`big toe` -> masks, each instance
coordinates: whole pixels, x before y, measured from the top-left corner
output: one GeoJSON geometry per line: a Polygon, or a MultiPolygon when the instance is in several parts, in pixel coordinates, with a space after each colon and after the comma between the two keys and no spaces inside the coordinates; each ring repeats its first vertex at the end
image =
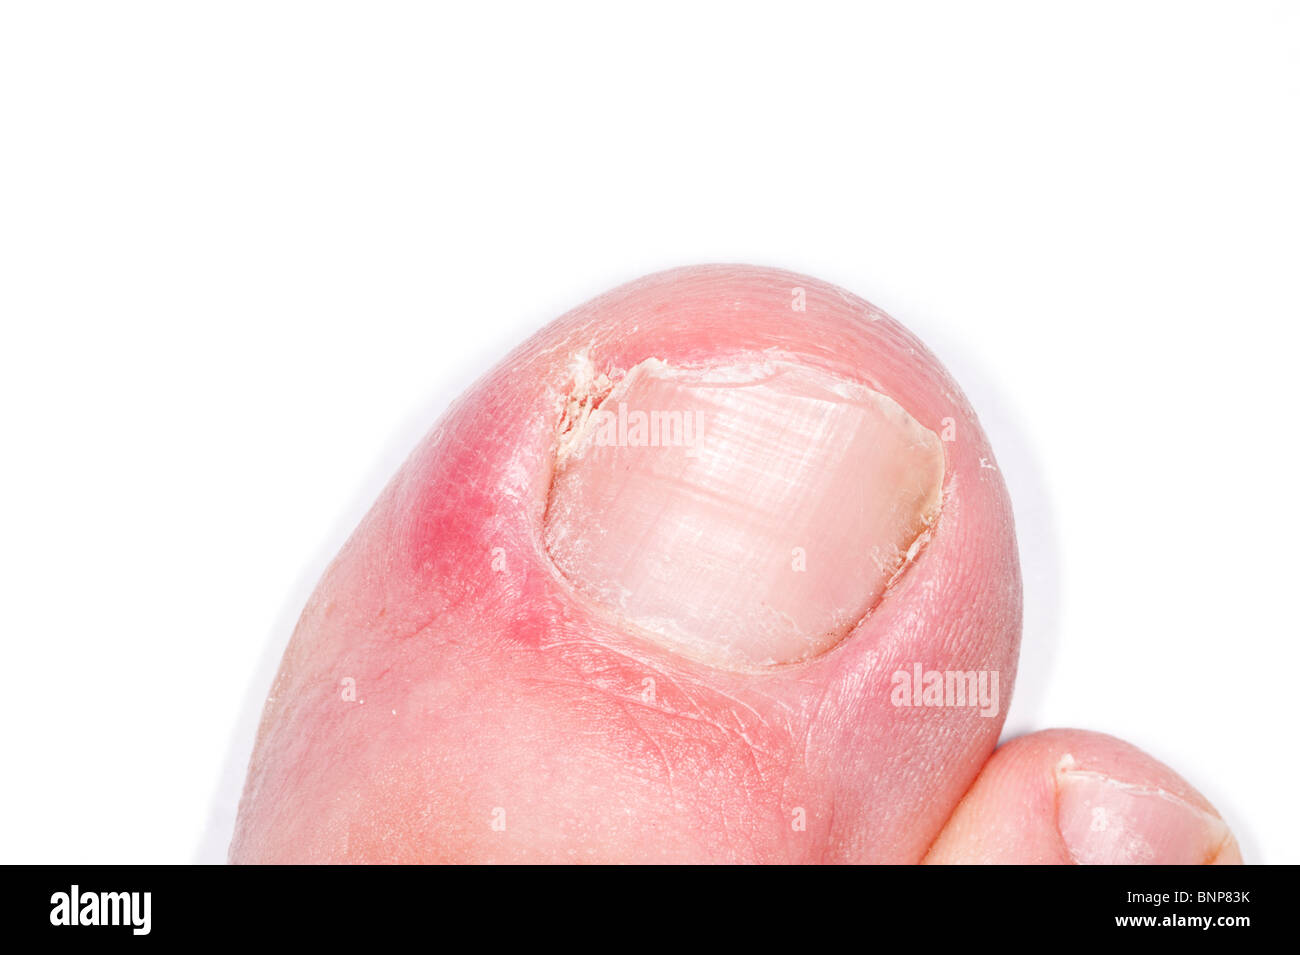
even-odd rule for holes
{"type": "Polygon", "coordinates": [[[1009,504],[985,436],[955,383],[917,340],[865,301],[809,278],[757,268],[707,267],[664,272],[610,292],[544,328],[463,396],[407,461],[323,578],[297,626],[265,711],[230,854],[235,861],[919,861],[994,747],[1012,687],[1020,623],[1019,575],[1009,504]]]}

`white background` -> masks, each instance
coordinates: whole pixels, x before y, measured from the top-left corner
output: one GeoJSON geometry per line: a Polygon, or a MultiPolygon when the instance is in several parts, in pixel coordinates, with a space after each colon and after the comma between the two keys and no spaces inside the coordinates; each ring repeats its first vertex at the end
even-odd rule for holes
{"type": "Polygon", "coordinates": [[[0,861],[82,862],[221,861],[260,703],[294,620],[317,577],[400,461],[451,400],[524,336],[588,297],[651,270],[706,261],[742,261],[810,272],[865,296],[920,333],[964,385],[990,434],[1016,505],[1027,591],[1024,657],[1007,735],[1057,725],[1121,734],[1182,772],[1224,812],[1250,861],[1300,862],[1296,799],[1296,414],[1300,17],[1281,3],[892,4],[879,7],[647,5],[636,15],[597,5],[549,10],[509,7],[454,14],[429,3],[104,4],[9,3],[0,14],[0,400],[3,413],[0,564],[3,659],[0,861]]]}

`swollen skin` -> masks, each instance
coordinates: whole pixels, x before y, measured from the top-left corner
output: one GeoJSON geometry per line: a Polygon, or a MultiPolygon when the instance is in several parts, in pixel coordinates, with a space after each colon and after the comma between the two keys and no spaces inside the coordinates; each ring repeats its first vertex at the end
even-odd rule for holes
{"type": "Polygon", "coordinates": [[[1010,506],[988,442],[959,388],[915,336],[860,298],[811,278],[770,269],[712,265],[652,275],[604,294],[538,331],[461,397],[414,451],[327,570],[300,618],[267,701],[231,847],[231,860],[254,862],[918,862],[994,748],[1012,691],[1020,627],[1020,581],[1010,506]],[[925,670],[998,671],[1003,701],[995,719],[966,708],[899,707],[890,702],[895,672],[925,670]]]}

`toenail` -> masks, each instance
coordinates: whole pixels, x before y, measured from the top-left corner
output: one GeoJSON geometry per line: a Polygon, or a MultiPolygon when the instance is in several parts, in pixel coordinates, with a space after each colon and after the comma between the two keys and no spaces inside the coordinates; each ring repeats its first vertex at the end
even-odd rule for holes
{"type": "Polygon", "coordinates": [[[1066,769],[1057,771],[1058,827],[1071,858],[1079,864],[1202,864],[1214,861],[1231,837],[1225,824],[1220,819],[1163,790],[1129,784],[1100,773],[1066,769]]]}
{"type": "Polygon", "coordinates": [[[545,544],[553,562],[573,587],[676,651],[714,664],[741,669],[791,663],[821,654],[842,640],[882,598],[888,586],[919,553],[939,512],[945,463],[940,440],[892,399],[861,384],[794,362],[761,359],[675,368],[651,358],[623,373],[585,376],[569,400],[558,435],[556,470],[545,517],[545,544]]]}

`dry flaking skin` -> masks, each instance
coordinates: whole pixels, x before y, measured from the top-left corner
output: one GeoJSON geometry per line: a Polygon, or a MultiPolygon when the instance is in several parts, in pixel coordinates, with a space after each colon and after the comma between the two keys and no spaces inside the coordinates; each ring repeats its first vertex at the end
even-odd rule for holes
{"type": "Polygon", "coordinates": [[[557,431],[556,470],[545,517],[544,542],[554,564],[574,588],[679,652],[716,665],[744,669],[793,663],[823,653],[844,638],[881,598],[891,581],[916,556],[940,510],[945,458],[939,437],[918,423],[894,400],[865,386],[808,366],[768,357],[678,368],[652,357],[621,373],[600,374],[578,355],[573,385],[557,431]]]}

